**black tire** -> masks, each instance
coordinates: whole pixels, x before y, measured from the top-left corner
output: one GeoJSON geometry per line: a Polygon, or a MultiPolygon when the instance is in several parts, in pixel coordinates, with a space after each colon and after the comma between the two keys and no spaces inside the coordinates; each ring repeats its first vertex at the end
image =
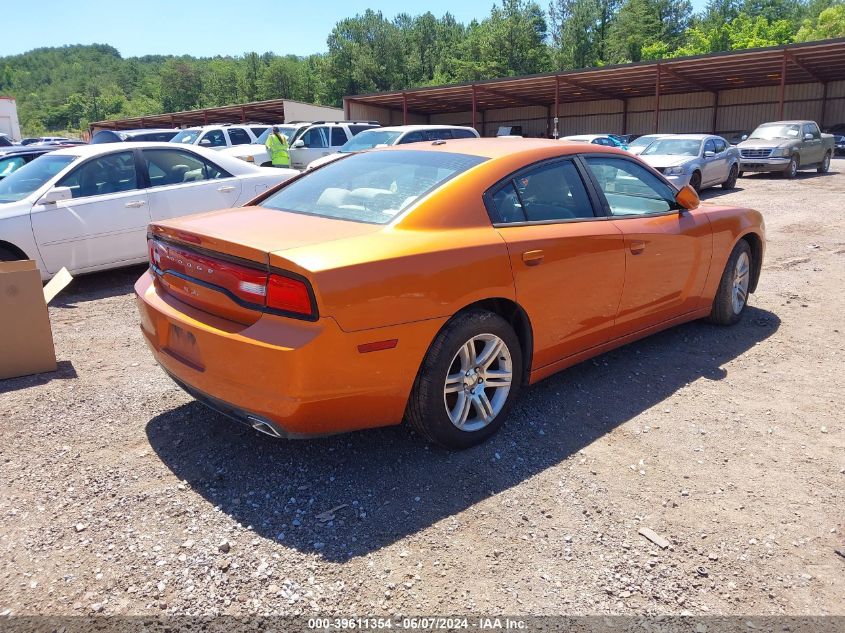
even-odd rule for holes
{"type": "Polygon", "coordinates": [[[782,177],[786,179],[793,179],[797,176],[799,163],[797,156],[793,155],[787,168],[787,169],[782,172],[782,177]]]}
{"type": "Polygon", "coordinates": [[[830,166],[831,157],[830,153],[826,153],[824,158],[822,162],[817,169],[817,173],[828,173],[830,166]]]}
{"type": "Polygon", "coordinates": [[[695,171],[691,174],[689,183],[697,193],[701,191],[702,174],[699,171],[695,171]]]}
{"type": "Polygon", "coordinates": [[[738,173],[738,177],[740,178],[744,177],[745,173],[744,171],[739,171],[738,173]]]}
{"type": "Polygon", "coordinates": [[[722,183],[722,188],[728,190],[735,188],[739,172],[738,171],[738,167],[735,165],[733,165],[730,170],[729,175],[727,180],[722,183]]]}
{"type": "Polygon", "coordinates": [[[495,313],[479,310],[474,310],[456,315],[440,332],[431,345],[422,363],[411,391],[405,415],[406,422],[426,440],[450,449],[465,449],[485,441],[501,427],[521,387],[523,367],[523,356],[519,341],[511,325],[504,319],[495,313]],[[503,404],[493,419],[483,427],[469,432],[459,428],[451,421],[446,403],[448,396],[444,392],[447,377],[462,347],[475,337],[490,333],[500,339],[510,353],[512,376],[512,382],[503,404]]]}
{"type": "Polygon", "coordinates": [[[734,289],[734,282],[736,275],[737,262],[744,254],[747,256],[748,270],[747,269],[749,288],[750,286],[750,279],[754,264],[749,243],[741,239],[734,248],[724,269],[708,320],[712,323],[725,326],[735,324],[741,320],[747,306],[747,292],[741,308],[737,313],[733,301],[734,289]]]}

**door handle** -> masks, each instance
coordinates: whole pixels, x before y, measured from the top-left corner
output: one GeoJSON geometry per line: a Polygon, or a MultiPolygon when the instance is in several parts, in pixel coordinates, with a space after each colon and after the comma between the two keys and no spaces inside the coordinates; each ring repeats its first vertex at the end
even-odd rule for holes
{"type": "Polygon", "coordinates": [[[222,186],[217,189],[219,192],[226,193],[236,190],[234,186],[222,186]]]}
{"type": "Polygon", "coordinates": [[[137,201],[132,201],[125,203],[125,207],[128,208],[139,208],[145,205],[147,203],[143,200],[135,200],[137,201]]]}
{"type": "Polygon", "coordinates": [[[537,265],[541,263],[544,257],[544,252],[541,250],[533,250],[522,253],[522,258],[524,263],[529,266],[533,266],[537,265]]]}
{"type": "Polygon", "coordinates": [[[642,253],[645,249],[645,242],[641,241],[631,241],[629,246],[631,254],[637,255],[642,253]]]}

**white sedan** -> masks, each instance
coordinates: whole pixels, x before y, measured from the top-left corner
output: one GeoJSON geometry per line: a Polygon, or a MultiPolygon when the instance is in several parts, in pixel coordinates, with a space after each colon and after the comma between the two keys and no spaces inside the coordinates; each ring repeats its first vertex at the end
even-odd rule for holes
{"type": "Polygon", "coordinates": [[[40,157],[0,181],[0,260],[35,259],[45,281],[64,267],[76,274],[141,263],[147,260],[146,236],[148,224],[153,221],[194,213],[239,206],[271,187],[297,174],[295,170],[257,167],[237,159],[200,148],[175,147],[169,143],[134,143],[129,146],[112,144],[84,145],[55,151],[40,157]]]}

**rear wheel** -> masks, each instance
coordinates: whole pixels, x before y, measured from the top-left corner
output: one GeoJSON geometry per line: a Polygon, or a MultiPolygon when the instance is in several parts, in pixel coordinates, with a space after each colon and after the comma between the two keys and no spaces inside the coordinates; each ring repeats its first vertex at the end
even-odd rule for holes
{"type": "Polygon", "coordinates": [[[831,158],[830,153],[826,153],[824,158],[822,162],[817,169],[817,173],[826,173],[829,171],[831,158]]]}
{"type": "Polygon", "coordinates": [[[738,176],[738,169],[736,165],[733,165],[730,170],[729,175],[727,180],[722,183],[722,187],[725,189],[735,189],[736,183],[738,176]]]}
{"type": "Polygon", "coordinates": [[[747,305],[747,300],[750,284],[750,278],[752,267],[752,256],[749,244],[744,240],[740,240],[734,248],[729,258],[722,276],[713,304],[709,320],[713,323],[721,325],[733,325],[741,319],[747,305]]]}
{"type": "Polygon", "coordinates": [[[698,193],[701,189],[702,177],[700,171],[695,171],[691,174],[689,183],[698,193]]]}
{"type": "Polygon", "coordinates": [[[412,390],[406,412],[406,420],[421,436],[434,443],[453,449],[464,449],[482,442],[495,433],[502,425],[521,385],[522,367],[522,353],[518,338],[509,323],[497,314],[484,311],[473,311],[456,316],[440,333],[432,344],[421,366],[412,390]]]}

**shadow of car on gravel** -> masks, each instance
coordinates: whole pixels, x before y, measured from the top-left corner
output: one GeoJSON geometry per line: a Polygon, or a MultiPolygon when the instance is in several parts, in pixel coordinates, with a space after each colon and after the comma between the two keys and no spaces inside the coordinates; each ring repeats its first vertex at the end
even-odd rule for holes
{"type": "Polygon", "coordinates": [[[148,267],[142,264],[74,277],[69,286],[55,297],[49,307],[74,309],[80,303],[133,293],[134,284],[148,267]]]}
{"type": "Polygon", "coordinates": [[[670,329],[563,371],[522,392],[504,428],[486,444],[461,452],[451,452],[427,445],[400,426],[303,441],[272,440],[193,401],[152,418],[146,428],[151,447],[179,479],[187,481],[192,490],[259,535],[304,552],[316,553],[330,561],[343,561],[372,552],[464,510],[482,500],[510,488],[559,463],[623,423],[664,401],[679,389],[699,379],[719,380],[727,376],[723,366],[776,332],[781,322],[775,314],[749,306],[742,323],[728,329],[697,322],[670,329]]]}

